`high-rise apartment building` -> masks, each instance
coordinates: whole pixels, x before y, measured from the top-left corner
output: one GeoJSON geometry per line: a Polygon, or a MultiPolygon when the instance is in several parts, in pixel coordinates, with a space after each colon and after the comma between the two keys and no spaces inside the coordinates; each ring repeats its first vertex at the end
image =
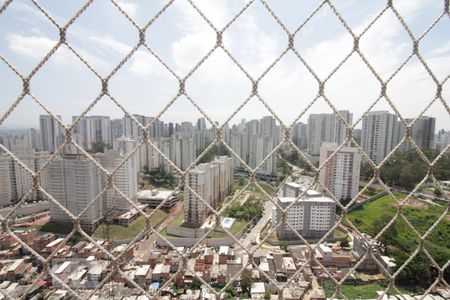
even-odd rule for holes
{"type": "Polygon", "coordinates": [[[139,125],[140,124],[144,126],[146,126],[151,123],[152,118],[146,116],[134,114],[133,117],[136,119],[138,123],[135,122],[132,118],[127,115],[126,114],[123,118],[123,129],[122,131],[124,136],[137,138],[143,136],[143,134],[142,130],[139,125]]]}
{"type": "MultiPolygon", "coordinates": [[[[357,194],[359,190],[359,184],[361,160],[361,155],[356,147],[342,147],[322,168],[320,171],[320,182],[338,199],[353,199],[357,194]]],[[[337,150],[338,145],[334,143],[323,143],[321,148],[320,159],[320,166],[337,150]]]]}
{"type": "Polygon", "coordinates": [[[42,149],[42,144],[41,135],[39,130],[34,128],[29,128],[25,133],[23,139],[23,146],[24,150],[32,150],[41,151],[42,149]]]}
{"type": "MultiPolygon", "coordinates": [[[[95,143],[102,143],[106,145],[112,146],[113,141],[112,136],[111,120],[109,116],[88,116],[80,119],[78,123],[74,126],[73,135],[74,133],[74,138],[84,149],[88,150],[92,150],[95,143]]],[[[72,119],[73,123],[77,118],[77,116],[73,116],[72,119]]]]}
{"type": "MultiPolygon", "coordinates": [[[[113,177],[114,184],[121,193],[118,192],[110,188],[105,195],[103,209],[104,213],[114,213],[112,214],[128,211],[133,205],[124,197],[120,193],[124,195],[133,202],[136,202],[136,198],[138,187],[138,178],[137,176],[138,172],[136,162],[136,160],[131,157],[127,159],[122,163],[126,156],[125,153],[121,153],[113,150],[106,150],[105,153],[98,154],[96,157],[104,168],[110,171],[114,170],[119,167],[113,177]]],[[[106,176],[101,173],[103,185],[104,187],[106,184],[106,176]]]]}
{"type": "Polygon", "coordinates": [[[294,144],[298,146],[301,149],[306,149],[308,144],[308,128],[306,124],[299,122],[294,125],[292,129],[292,134],[291,134],[294,144]]]}
{"type": "Polygon", "coordinates": [[[195,160],[196,156],[195,146],[194,141],[192,138],[180,135],[178,136],[176,135],[172,137],[172,141],[174,150],[174,160],[171,159],[179,169],[180,168],[183,170],[187,169],[190,165],[195,160]]]}
{"type": "MultiPolygon", "coordinates": [[[[59,146],[63,144],[64,140],[64,135],[63,128],[59,124],[52,116],[48,115],[40,115],[40,130],[41,138],[42,150],[45,151],[53,152],[59,148],[59,146]]],[[[56,116],[60,119],[61,119],[61,116],[56,116]]]]}
{"type": "Polygon", "coordinates": [[[0,144],[4,145],[7,149],[15,153],[17,152],[38,151],[42,151],[42,141],[39,129],[31,128],[24,131],[18,130],[17,132],[13,132],[5,133],[0,136],[0,144]]]}
{"type": "MultiPolygon", "coordinates": [[[[432,149],[434,146],[435,128],[436,119],[434,117],[420,116],[416,121],[412,127],[412,138],[417,145],[421,150],[432,149]]],[[[401,131],[399,137],[401,138],[405,135],[404,130],[404,126],[401,125],[401,131]]],[[[405,119],[406,123],[410,123],[415,119],[405,119]]],[[[407,145],[406,148],[410,148],[407,145]]],[[[402,144],[404,145],[408,143],[402,144]]]]}
{"type": "Polygon", "coordinates": [[[434,148],[438,150],[439,151],[443,151],[450,143],[450,131],[446,131],[443,129],[439,131],[435,137],[436,142],[435,143],[434,148]]]}
{"type": "Polygon", "coordinates": [[[272,152],[276,145],[274,145],[275,139],[273,136],[253,135],[249,135],[248,144],[248,150],[249,148],[248,157],[248,164],[252,169],[256,168],[268,155],[268,157],[266,161],[261,165],[257,171],[257,173],[263,174],[265,175],[276,174],[276,154],[269,156],[270,153],[272,152]]]}
{"type": "Polygon", "coordinates": [[[391,151],[399,142],[402,137],[400,137],[400,124],[395,114],[392,114],[387,111],[374,111],[368,113],[363,117],[361,139],[361,145],[366,154],[378,165],[391,151]]]}
{"type": "MultiPolygon", "coordinates": [[[[332,113],[330,114],[310,114],[308,120],[308,153],[313,157],[318,157],[320,154],[320,147],[323,142],[333,142],[341,145],[346,139],[346,127],[344,123],[338,115],[332,113]]],[[[339,111],[339,113],[348,124],[352,124],[353,116],[348,110],[339,111]]]]}
{"type": "Polygon", "coordinates": [[[1,155],[0,158],[0,207],[12,204],[13,199],[12,183],[12,162],[9,157],[5,155],[1,155]]]}
{"type": "Polygon", "coordinates": [[[194,226],[200,226],[206,219],[209,215],[210,211],[205,202],[209,204],[213,208],[217,208],[220,203],[225,199],[225,196],[231,193],[233,168],[232,158],[222,156],[210,163],[199,164],[197,167],[189,171],[186,179],[184,191],[185,193],[185,201],[184,205],[185,211],[185,222],[186,222],[194,226]],[[199,195],[204,201],[200,200],[187,186],[187,185],[199,195]]]}
{"type": "MultiPolygon", "coordinates": [[[[54,159],[47,169],[48,173],[48,191],[50,195],[64,207],[75,216],[81,213],[98,195],[102,189],[100,171],[92,161],[81,155],[70,155],[65,154],[54,159]]],[[[99,199],[84,213],[80,217],[80,224],[84,230],[93,231],[97,227],[103,216],[103,202],[99,199]]],[[[70,224],[74,221],[58,206],[51,201],[50,202],[51,221],[66,224],[70,224]]]]}
{"type": "Polygon", "coordinates": [[[335,202],[331,199],[314,190],[310,190],[306,191],[298,186],[291,186],[283,191],[282,197],[278,197],[277,202],[280,207],[285,208],[292,205],[286,213],[286,218],[284,218],[281,209],[277,208],[272,218],[276,219],[276,224],[282,223],[276,230],[280,239],[287,239],[298,238],[296,232],[300,234],[305,238],[321,238],[334,226],[336,206],[335,202]]]}
{"type": "MultiPolygon", "coordinates": [[[[0,172],[1,176],[0,183],[0,192],[1,198],[0,205],[4,205],[19,201],[28,194],[29,190],[33,192],[28,196],[27,201],[45,199],[39,190],[33,190],[33,183],[32,176],[18,163],[14,161],[7,155],[0,155],[0,172]]],[[[15,155],[27,168],[34,172],[38,171],[50,157],[49,152],[37,152],[33,150],[14,153],[15,155]]],[[[47,189],[47,177],[45,171],[40,174],[39,181],[40,185],[43,189],[47,189]]]]}
{"type": "Polygon", "coordinates": [[[113,144],[115,140],[123,136],[124,136],[123,127],[123,119],[115,119],[111,120],[111,128],[112,142],[113,144]]]}
{"type": "Polygon", "coordinates": [[[187,186],[184,190],[185,194],[185,222],[194,226],[200,226],[205,221],[209,214],[209,209],[205,202],[211,205],[213,205],[215,181],[219,182],[216,177],[218,172],[218,166],[207,164],[199,164],[196,168],[189,171],[185,184],[194,190],[199,196],[195,195],[187,186]],[[204,201],[200,200],[200,196],[204,201]]]}
{"type": "Polygon", "coordinates": [[[219,167],[219,203],[223,201],[228,194],[231,193],[234,174],[233,169],[233,158],[225,156],[221,156],[218,158],[211,162],[219,167]]]}
{"type": "Polygon", "coordinates": [[[205,131],[206,129],[206,123],[205,118],[200,118],[197,120],[196,129],[198,131],[205,131]]]}
{"type": "MultiPolygon", "coordinates": [[[[277,126],[273,117],[268,116],[263,118],[260,120],[252,120],[244,124],[246,125],[235,126],[231,129],[228,138],[228,142],[235,153],[251,168],[255,168],[267,157],[269,158],[258,168],[257,173],[263,175],[276,175],[276,153],[269,156],[269,155],[281,140],[281,134],[279,126],[277,126]]],[[[242,163],[236,158],[234,158],[234,163],[235,167],[244,167],[242,163]]]]}
{"type": "Polygon", "coordinates": [[[194,131],[194,128],[191,122],[185,121],[181,123],[180,132],[183,133],[190,133],[194,131]]]}

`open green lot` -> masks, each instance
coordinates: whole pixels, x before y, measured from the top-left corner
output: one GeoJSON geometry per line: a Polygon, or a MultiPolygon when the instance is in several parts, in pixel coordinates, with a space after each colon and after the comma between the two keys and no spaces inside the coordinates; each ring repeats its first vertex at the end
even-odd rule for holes
{"type": "MultiPolygon", "coordinates": [[[[233,235],[238,233],[248,222],[239,220],[236,220],[233,225],[230,231],[233,235]]],[[[174,226],[178,227],[185,226],[184,223],[184,215],[185,214],[181,213],[170,223],[170,226],[174,226]]],[[[208,236],[208,237],[213,238],[223,238],[228,236],[228,234],[224,232],[214,230],[208,236]]],[[[167,231],[163,229],[162,234],[167,235],[167,231]]]]}
{"type": "MultiPolygon", "coordinates": [[[[135,220],[128,226],[124,226],[113,224],[109,225],[109,236],[110,240],[122,240],[131,239],[137,236],[146,226],[146,220],[144,216],[140,216],[135,220]]],[[[107,224],[101,224],[95,231],[93,235],[95,238],[102,239],[107,239],[107,224]]],[[[158,210],[151,218],[152,224],[157,224],[162,220],[168,215],[164,211],[158,210]]]]}
{"type": "Polygon", "coordinates": [[[176,218],[169,224],[176,227],[180,227],[184,222],[184,214],[183,212],[179,214],[178,214],[176,218]]]}
{"type": "Polygon", "coordinates": [[[67,235],[68,234],[72,231],[73,227],[74,226],[69,225],[53,223],[54,222],[49,222],[41,226],[34,226],[35,229],[41,232],[46,232],[59,234],[63,234],[67,235]]]}
{"type": "MultiPolygon", "coordinates": [[[[237,234],[247,223],[246,221],[236,220],[233,225],[230,231],[233,235],[237,234]]],[[[228,235],[226,232],[214,231],[210,233],[209,237],[212,238],[224,238],[228,236],[228,235]]]]}
{"type": "MultiPolygon", "coordinates": [[[[376,291],[383,291],[388,287],[388,283],[384,281],[376,281],[378,282],[363,284],[356,284],[348,283],[342,284],[341,290],[344,295],[350,299],[376,299],[377,296],[376,291]]],[[[335,291],[335,285],[331,280],[327,280],[322,283],[325,290],[326,297],[331,298],[335,291]]],[[[405,294],[412,294],[407,290],[399,288],[400,293],[405,294]]],[[[396,291],[389,291],[389,295],[398,294],[396,291]]]]}
{"type": "MultiPolygon", "coordinates": [[[[397,204],[390,194],[351,212],[347,218],[361,231],[369,234],[374,237],[380,230],[396,214],[397,208],[397,204]]],[[[384,235],[381,238],[387,246],[387,254],[393,256],[398,266],[407,260],[419,245],[419,238],[409,226],[403,218],[398,217],[392,228],[384,235]]],[[[445,210],[445,206],[439,206],[426,203],[418,200],[413,199],[408,201],[407,205],[402,207],[402,213],[418,232],[422,235],[442,216],[445,210]]],[[[444,265],[450,258],[450,219],[448,213],[428,236],[423,245],[440,266],[444,265]]],[[[400,273],[398,278],[400,282],[410,285],[419,285],[428,286],[434,276],[429,272],[431,263],[421,251],[418,256],[412,260],[410,264],[400,273]]],[[[406,198],[405,194],[395,194],[400,199],[406,198]]],[[[449,270],[445,276],[449,276],[449,270]]]]}

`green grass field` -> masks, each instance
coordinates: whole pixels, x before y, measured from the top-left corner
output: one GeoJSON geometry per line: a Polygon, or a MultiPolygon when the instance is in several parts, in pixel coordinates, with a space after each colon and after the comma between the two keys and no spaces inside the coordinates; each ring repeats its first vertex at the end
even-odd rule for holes
{"type": "MultiPolygon", "coordinates": [[[[376,281],[378,282],[363,284],[356,284],[346,283],[342,285],[342,293],[350,299],[374,299],[377,297],[376,292],[379,291],[383,291],[388,287],[388,283],[384,281],[376,281]]],[[[327,280],[322,283],[325,290],[326,297],[330,298],[335,292],[335,285],[331,280],[327,280]]],[[[412,294],[407,290],[399,288],[399,291],[403,294],[412,294]]],[[[389,295],[398,294],[397,292],[393,291],[389,291],[389,295]]]]}
{"type": "Polygon", "coordinates": [[[173,226],[180,227],[184,222],[184,214],[183,212],[179,214],[178,214],[176,218],[169,224],[173,226]]]}
{"type": "MultiPolygon", "coordinates": [[[[239,232],[247,223],[248,222],[236,220],[232,227],[230,231],[233,235],[239,232]]],[[[173,226],[179,227],[183,225],[184,221],[184,215],[185,214],[181,213],[169,224],[173,226]]],[[[227,233],[218,231],[212,231],[208,236],[208,237],[213,238],[223,238],[228,236],[227,233]]],[[[167,232],[168,231],[164,230],[162,231],[163,235],[167,236],[167,232]]]]}
{"type": "Polygon", "coordinates": [[[51,222],[49,222],[41,226],[35,226],[36,230],[40,231],[41,232],[47,232],[59,234],[63,234],[67,235],[68,234],[72,231],[73,227],[73,226],[70,225],[58,224],[51,222]]]}
{"type": "MultiPolygon", "coordinates": [[[[127,227],[119,225],[109,225],[110,235],[110,240],[122,240],[131,239],[135,237],[145,228],[146,224],[146,220],[144,216],[140,216],[127,227]]],[[[106,239],[106,224],[101,224],[95,231],[93,235],[95,238],[102,239],[106,239]]],[[[165,212],[158,210],[151,218],[153,224],[157,224],[167,216],[165,212]]]]}
{"type": "MultiPolygon", "coordinates": [[[[377,234],[377,229],[372,225],[375,220],[383,222],[383,226],[387,223],[384,216],[391,218],[396,214],[397,204],[391,196],[387,195],[352,212],[347,217],[360,231],[365,232],[373,236],[377,234]]],[[[428,204],[418,200],[413,200],[411,205],[404,206],[402,210],[403,214],[419,233],[422,235],[441,217],[445,210],[445,206],[439,206],[428,204]]],[[[390,242],[389,249],[390,254],[396,259],[398,265],[403,263],[414,251],[419,246],[419,239],[418,237],[403,218],[399,217],[394,224],[396,231],[395,238],[390,242]]],[[[424,245],[439,265],[444,265],[450,258],[450,240],[448,237],[450,234],[450,219],[448,213],[426,239],[424,245]]],[[[406,195],[398,194],[396,196],[403,200],[406,195]]],[[[407,276],[415,276],[411,274],[407,276]]]]}
{"type": "MultiPolygon", "coordinates": [[[[371,203],[365,205],[360,209],[353,211],[348,215],[348,219],[360,230],[373,236],[376,234],[372,225],[373,220],[382,220],[383,216],[387,216],[391,219],[396,213],[397,205],[392,197],[387,195],[371,203]]],[[[423,207],[419,208],[409,206],[403,207],[403,213],[420,234],[424,234],[438,219],[446,209],[442,206],[437,206],[415,201],[423,207]]],[[[448,239],[450,232],[450,220],[448,214],[438,225],[425,242],[425,247],[443,263],[450,259],[450,239],[448,239]]],[[[418,247],[419,240],[417,236],[402,218],[398,218],[396,224],[398,234],[399,242],[403,244],[405,249],[418,247]]],[[[398,194],[397,196],[401,199],[406,195],[398,194]]]]}
{"type": "MultiPolygon", "coordinates": [[[[234,236],[236,234],[248,223],[245,221],[236,220],[233,225],[230,231],[234,236]]],[[[228,236],[228,234],[226,232],[214,231],[210,233],[211,234],[207,237],[214,238],[223,238],[228,236]]]]}

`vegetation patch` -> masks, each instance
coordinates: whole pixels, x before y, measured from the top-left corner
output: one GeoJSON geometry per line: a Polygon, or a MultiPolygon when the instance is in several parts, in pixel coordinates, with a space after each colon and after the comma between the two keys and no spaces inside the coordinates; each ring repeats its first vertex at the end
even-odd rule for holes
{"type": "MultiPolygon", "coordinates": [[[[237,220],[236,220],[230,230],[229,230],[231,234],[235,235],[245,227],[245,224],[246,226],[248,222],[237,220]]],[[[225,238],[229,236],[228,233],[219,231],[213,231],[207,236],[210,238],[225,238]]]]}
{"type": "Polygon", "coordinates": [[[250,199],[246,201],[243,205],[235,202],[225,211],[225,216],[234,218],[238,220],[243,220],[248,222],[254,219],[260,219],[263,214],[264,208],[261,201],[257,201],[250,195],[250,199]]]}
{"type": "MultiPolygon", "coordinates": [[[[397,204],[389,194],[375,201],[365,205],[353,211],[348,215],[348,219],[361,231],[374,236],[395,216],[397,209],[397,204]]],[[[409,226],[403,218],[399,217],[379,239],[385,254],[392,256],[395,260],[398,267],[402,265],[411,255],[419,245],[419,238],[409,226]]],[[[409,200],[415,202],[403,207],[402,211],[407,220],[412,224],[419,234],[423,235],[439,218],[445,212],[445,207],[435,205],[427,204],[418,200],[409,200]]],[[[429,260],[422,251],[418,254],[397,277],[399,283],[409,286],[415,286],[428,287],[436,276],[436,271],[429,260]]],[[[450,239],[447,238],[450,234],[450,222],[449,218],[443,218],[441,221],[426,239],[424,246],[440,266],[444,265],[450,258],[450,239]]],[[[450,279],[450,271],[447,269],[444,275],[446,279],[450,279]]],[[[395,194],[400,199],[407,196],[403,194],[395,194]]]]}
{"type": "MultiPolygon", "coordinates": [[[[410,150],[408,151],[398,151],[385,163],[381,169],[380,178],[387,184],[391,186],[398,186],[408,190],[412,190],[426,175],[428,171],[428,167],[426,163],[415,150],[410,150]]],[[[436,163],[433,169],[433,174],[437,180],[450,180],[450,167],[450,153],[446,152],[436,163]]],[[[361,178],[365,180],[370,180],[373,176],[373,168],[368,164],[361,165],[361,178]]],[[[440,153],[436,150],[425,150],[424,153],[427,158],[432,162],[440,153]]]]}
{"type": "MultiPolygon", "coordinates": [[[[388,282],[384,280],[380,280],[372,283],[363,284],[351,283],[346,283],[342,284],[341,289],[342,293],[350,299],[376,299],[377,297],[376,291],[384,291],[388,286],[388,282]]],[[[336,288],[334,283],[330,280],[325,280],[322,284],[325,290],[326,297],[330,299],[335,292],[336,288]]],[[[410,290],[399,288],[400,293],[405,294],[411,294],[410,290]]],[[[389,295],[399,294],[395,291],[388,290],[389,295]]],[[[419,293],[424,290],[418,290],[415,292],[419,293]]]]}
{"type": "MultiPolygon", "coordinates": [[[[103,223],[96,229],[93,235],[95,238],[107,240],[109,236],[109,240],[124,240],[131,239],[137,236],[146,226],[146,219],[144,216],[140,216],[129,225],[130,226],[125,226],[113,224],[107,224],[103,223]]],[[[162,221],[168,215],[163,211],[159,210],[154,213],[151,218],[152,224],[156,224],[162,221]]]]}
{"type": "Polygon", "coordinates": [[[150,182],[154,187],[162,187],[168,189],[172,189],[176,186],[175,181],[176,181],[176,177],[174,172],[168,172],[162,167],[150,169],[147,165],[145,166],[144,167],[144,178],[150,182]]]}

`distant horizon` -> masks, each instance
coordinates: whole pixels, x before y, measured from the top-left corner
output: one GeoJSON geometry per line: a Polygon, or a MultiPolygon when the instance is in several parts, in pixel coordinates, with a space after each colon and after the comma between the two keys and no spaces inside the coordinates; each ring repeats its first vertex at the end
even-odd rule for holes
{"type": "MultiPolygon", "coordinates": [[[[35,129],[39,130],[40,128],[39,124],[34,124],[36,125],[31,125],[27,126],[27,125],[12,127],[0,125],[0,132],[11,131],[24,131],[30,129],[35,129]]],[[[193,120],[172,121],[168,121],[161,119],[159,120],[165,123],[181,124],[183,122],[189,122],[195,126],[195,122],[199,119],[193,120]]],[[[116,120],[122,120],[124,116],[122,117],[113,117],[109,115],[93,114],[88,114],[84,117],[98,116],[102,116],[109,117],[111,121],[116,120]]],[[[434,134],[437,134],[440,130],[450,131],[450,127],[448,128],[444,128],[436,126],[434,134]]],[[[245,120],[246,123],[252,120],[260,120],[263,116],[260,118],[254,118],[248,119],[244,118],[240,120],[245,120]]],[[[213,127],[211,125],[205,117],[206,124],[206,128],[209,129],[213,127]]],[[[357,124],[356,129],[362,129],[362,121],[357,124]]],[[[240,121],[237,123],[232,124],[228,123],[228,125],[230,128],[234,125],[239,125],[240,121]]],[[[302,121],[298,121],[297,123],[302,123],[307,125],[307,120],[306,122],[302,121]]],[[[277,126],[280,126],[280,124],[274,116],[277,126]]],[[[424,115],[423,117],[434,117],[430,116],[424,115]]],[[[149,117],[153,116],[142,115],[142,116],[149,117]]],[[[142,114],[131,114],[134,115],[140,115],[142,114]]],[[[70,124],[62,122],[66,125],[70,124]]],[[[287,127],[291,124],[286,124],[287,127]]],[[[271,116],[270,114],[265,116],[271,116]]],[[[437,124],[437,118],[435,118],[437,124]]],[[[409,119],[408,117],[404,119],[409,119]]],[[[221,125],[223,124],[218,124],[221,125]]]]}

